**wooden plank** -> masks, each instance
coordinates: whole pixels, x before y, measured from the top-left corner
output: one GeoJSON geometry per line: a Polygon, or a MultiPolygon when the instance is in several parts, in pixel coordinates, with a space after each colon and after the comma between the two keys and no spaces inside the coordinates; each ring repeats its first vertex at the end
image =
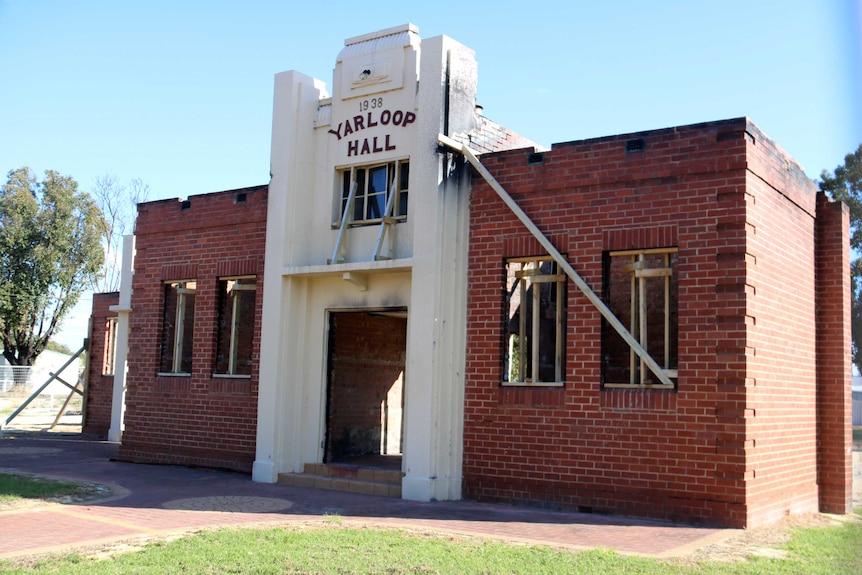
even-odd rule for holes
{"type": "Polygon", "coordinates": [[[668,277],[672,275],[672,270],[669,268],[648,268],[644,269],[635,269],[634,272],[636,277],[641,278],[649,278],[668,277]]]}

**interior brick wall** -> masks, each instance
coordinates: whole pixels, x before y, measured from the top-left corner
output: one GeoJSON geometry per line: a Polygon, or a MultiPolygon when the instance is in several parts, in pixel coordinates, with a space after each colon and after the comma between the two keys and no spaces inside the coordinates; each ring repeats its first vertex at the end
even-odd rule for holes
{"type": "MultiPolygon", "coordinates": [[[[531,149],[483,155],[482,162],[595,291],[601,295],[603,250],[676,246],[679,250],[679,374],[677,390],[601,389],[601,316],[570,281],[567,294],[565,385],[561,388],[502,388],[502,268],[505,257],[528,255],[513,246],[532,243],[529,233],[477,173],[472,176],[464,442],[464,494],[470,498],[646,516],[741,527],[769,521],[777,514],[817,509],[815,393],[815,190],[797,165],[745,118],[560,144],[538,159],[531,149]]],[[[531,256],[543,253],[535,244],[531,256]]]]}
{"type": "Polygon", "coordinates": [[[260,322],[262,304],[267,195],[267,186],[190,197],[185,203],[174,199],[140,204],[136,226],[136,250],[129,346],[125,424],[119,458],[129,461],[195,465],[250,472],[254,461],[256,436],[260,322]],[[255,324],[253,344],[253,370],[250,378],[214,377],[217,331],[219,277],[251,274],[257,275],[255,324]],[[164,281],[194,278],[197,282],[194,312],[194,353],[191,376],[158,376],[164,299],[164,281]]]}
{"type": "MultiPolygon", "coordinates": [[[[327,426],[327,461],[338,461],[346,457],[380,454],[384,404],[393,386],[403,386],[406,348],[407,318],[371,314],[363,312],[345,312],[331,314],[327,426]]],[[[388,407],[400,414],[401,403],[388,407]]],[[[389,431],[400,436],[400,427],[389,431]]]]}
{"type": "Polygon", "coordinates": [[[84,419],[82,433],[104,438],[108,436],[111,420],[114,374],[103,374],[104,362],[107,340],[107,323],[109,318],[116,318],[118,314],[108,308],[119,303],[119,292],[110,293],[98,293],[93,295],[90,325],[89,349],[87,359],[87,387],[84,419]]]}

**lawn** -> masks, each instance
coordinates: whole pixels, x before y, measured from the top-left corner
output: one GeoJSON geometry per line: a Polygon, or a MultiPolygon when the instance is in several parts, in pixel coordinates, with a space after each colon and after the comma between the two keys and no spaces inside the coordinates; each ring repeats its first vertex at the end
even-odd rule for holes
{"type": "MultiPolygon", "coordinates": [[[[668,574],[687,575],[800,574],[819,575],[862,573],[862,510],[857,510],[857,517],[825,526],[798,530],[780,550],[768,550],[765,556],[737,556],[734,562],[682,559],[662,560],[623,556],[608,550],[575,551],[432,533],[345,526],[338,515],[327,517],[314,527],[290,526],[264,529],[226,529],[202,532],[150,543],[140,547],[120,546],[70,554],[0,561],[0,574],[43,574],[54,573],[95,575],[125,573],[147,575],[183,573],[196,574],[410,574],[421,573],[470,575],[509,574],[668,574]]],[[[93,486],[0,473],[0,497],[51,498],[82,493],[93,486]]]]}
{"type": "Polygon", "coordinates": [[[469,575],[474,574],[661,574],[829,574],[862,573],[862,521],[853,521],[840,525],[800,531],[786,544],[784,558],[752,557],[737,563],[707,563],[693,564],[623,556],[607,550],[575,551],[392,530],[346,528],[338,525],[305,530],[286,528],[226,530],[200,533],[168,542],[153,543],[138,551],[108,557],[71,555],[21,563],[0,562],[0,574],[105,574],[120,573],[153,574],[191,573],[198,574],[301,574],[403,574],[424,573],[469,575]]]}
{"type": "Polygon", "coordinates": [[[63,481],[36,477],[32,476],[6,473],[0,473],[0,509],[18,504],[24,500],[56,500],[66,498],[73,498],[77,500],[91,498],[108,493],[105,488],[98,485],[63,481]]]}

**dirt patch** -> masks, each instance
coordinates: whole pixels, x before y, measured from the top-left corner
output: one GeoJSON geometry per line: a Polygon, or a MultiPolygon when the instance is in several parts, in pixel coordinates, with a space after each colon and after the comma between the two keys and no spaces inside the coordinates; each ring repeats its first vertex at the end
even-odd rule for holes
{"type": "Polygon", "coordinates": [[[847,522],[862,522],[862,517],[854,514],[843,516],[813,513],[787,517],[775,523],[746,530],[742,530],[719,542],[702,547],[685,556],[671,560],[670,564],[695,565],[706,562],[715,562],[730,563],[743,562],[754,556],[774,558],[784,558],[787,552],[780,548],[790,540],[795,531],[803,529],[837,526],[847,522]]]}
{"type": "MultiPolygon", "coordinates": [[[[3,427],[2,431],[3,435],[17,436],[37,434],[80,434],[82,430],[81,415],[63,415],[55,425],[54,421],[56,414],[51,413],[32,414],[25,412],[18,416],[7,426],[3,427]]],[[[5,418],[0,418],[1,423],[5,418]]]]}

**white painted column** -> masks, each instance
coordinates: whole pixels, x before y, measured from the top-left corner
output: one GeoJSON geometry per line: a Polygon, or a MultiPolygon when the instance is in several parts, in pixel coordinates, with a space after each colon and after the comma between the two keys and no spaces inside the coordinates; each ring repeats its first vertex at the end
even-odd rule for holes
{"type": "Polygon", "coordinates": [[[420,183],[419,190],[411,189],[411,213],[414,220],[414,241],[411,302],[408,319],[408,346],[405,394],[405,432],[403,498],[422,501],[461,499],[461,485],[463,409],[466,329],[466,244],[468,237],[469,176],[463,171],[451,173],[447,155],[436,153],[435,129],[465,132],[472,128],[475,104],[476,66],[472,51],[445,36],[423,40],[419,95],[419,144],[411,162],[411,178],[420,183]],[[448,108],[448,122],[444,115],[448,108]]]}
{"type": "Polygon", "coordinates": [[[271,154],[271,181],[269,186],[261,337],[256,458],[253,467],[253,481],[275,483],[280,472],[297,471],[296,414],[288,389],[297,385],[295,365],[287,359],[297,353],[296,338],[288,337],[297,325],[296,309],[291,302],[303,297],[306,281],[283,278],[284,268],[294,262],[296,238],[303,236],[307,225],[307,202],[303,203],[301,193],[313,188],[314,178],[314,123],[319,101],[326,94],[323,82],[291,70],[275,76],[271,154]]]}
{"type": "Polygon", "coordinates": [[[118,313],[115,358],[115,369],[112,396],[111,422],[108,435],[109,441],[117,442],[121,441],[122,436],[125,405],[129,326],[131,309],[132,279],[134,272],[135,239],[133,235],[125,235],[123,239],[123,250],[119,300],[118,305],[108,308],[118,313]]]}

